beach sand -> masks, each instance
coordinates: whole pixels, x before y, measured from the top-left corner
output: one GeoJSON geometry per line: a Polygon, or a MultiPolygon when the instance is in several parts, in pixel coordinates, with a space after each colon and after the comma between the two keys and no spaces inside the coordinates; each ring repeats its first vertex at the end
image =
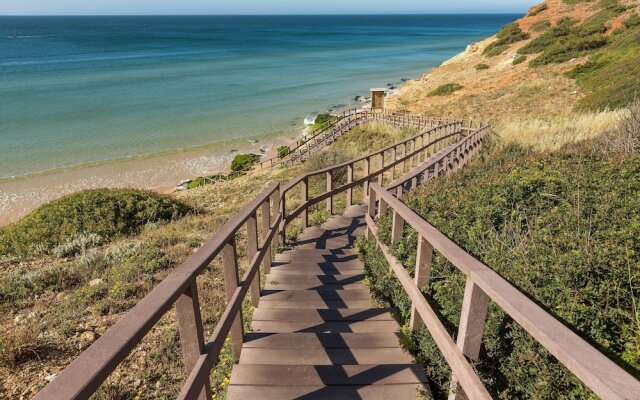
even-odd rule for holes
{"type": "Polygon", "coordinates": [[[151,190],[163,193],[171,193],[181,180],[228,171],[233,156],[238,153],[260,153],[261,148],[266,150],[264,158],[272,156],[279,145],[295,143],[299,133],[264,136],[257,143],[253,144],[246,140],[216,144],[198,149],[141,158],[124,160],[24,177],[0,181],[0,226],[5,226],[17,221],[41,205],[68,194],[87,189],[108,188],[134,188],[151,190]]]}

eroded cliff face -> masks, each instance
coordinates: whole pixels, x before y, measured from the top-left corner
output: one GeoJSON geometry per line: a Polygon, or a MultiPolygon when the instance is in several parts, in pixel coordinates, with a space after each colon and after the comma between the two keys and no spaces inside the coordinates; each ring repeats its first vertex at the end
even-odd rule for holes
{"type": "Polygon", "coordinates": [[[427,73],[422,78],[404,83],[397,93],[387,97],[387,107],[394,110],[431,115],[451,114],[460,116],[475,117],[497,121],[514,118],[559,118],[574,113],[577,104],[585,95],[586,91],[578,85],[578,80],[565,76],[567,72],[586,62],[604,48],[590,49],[561,62],[553,62],[539,66],[528,65],[543,53],[518,54],[518,51],[549,31],[557,29],[570,18],[573,30],[589,24],[602,25],[595,34],[608,39],[610,47],[620,31],[627,29],[624,24],[640,10],[639,1],[597,0],[568,4],[563,0],[548,0],[531,8],[526,16],[516,21],[524,39],[505,44],[498,49],[502,51],[495,55],[488,54],[487,47],[500,40],[497,35],[468,46],[466,50],[427,73]],[[448,95],[435,96],[430,93],[440,86],[453,83],[459,84],[463,88],[448,95]]]}

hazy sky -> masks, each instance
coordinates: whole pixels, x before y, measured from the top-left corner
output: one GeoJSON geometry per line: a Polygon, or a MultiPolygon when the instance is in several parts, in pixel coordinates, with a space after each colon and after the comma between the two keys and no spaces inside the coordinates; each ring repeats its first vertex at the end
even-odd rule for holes
{"type": "Polygon", "coordinates": [[[356,13],[503,13],[522,13],[541,0],[394,0],[390,1],[370,0],[324,0],[320,1],[298,0],[95,0],[0,0],[0,15],[48,15],[141,14],[325,14],[356,13]]]}

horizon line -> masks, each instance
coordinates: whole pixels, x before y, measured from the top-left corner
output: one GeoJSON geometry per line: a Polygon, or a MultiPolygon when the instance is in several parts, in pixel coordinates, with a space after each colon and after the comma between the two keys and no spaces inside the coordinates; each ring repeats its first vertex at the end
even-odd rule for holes
{"type": "Polygon", "coordinates": [[[244,14],[178,14],[167,13],[147,14],[54,14],[8,14],[0,15],[0,18],[5,17],[156,17],[168,16],[197,17],[205,17],[209,16],[224,17],[241,17],[264,16],[357,16],[387,16],[391,15],[398,16],[416,16],[439,15],[514,15],[525,14],[526,11],[521,12],[512,11],[508,12],[418,12],[412,13],[408,12],[388,13],[320,13],[316,14],[308,13],[292,13],[290,14],[286,13],[244,14]]]}

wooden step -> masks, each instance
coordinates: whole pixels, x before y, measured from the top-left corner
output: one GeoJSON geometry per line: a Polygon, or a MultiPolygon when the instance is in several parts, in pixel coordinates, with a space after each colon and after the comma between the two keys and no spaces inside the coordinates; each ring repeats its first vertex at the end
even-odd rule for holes
{"type": "Polygon", "coordinates": [[[320,310],[306,309],[293,312],[289,309],[267,309],[255,308],[253,315],[252,321],[277,321],[300,322],[337,322],[360,321],[395,321],[390,309],[378,308],[380,309],[348,309],[320,310]]]}
{"type": "Polygon", "coordinates": [[[333,269],[335,266],[343,269],[350,269],[363,270],[364,264],[359,260],[337,261],[309,261],[302,258],[297,258],[287,262],[279,261],[273,262],[271,269],[276,273],[278,270],[294,268],[305,266],[319,267],[325,269],[333,269]]]}
{"type": "Polygon", "coordinates": [[[318,285],[333,284],[345,286],[354,283],[364,283],[364,274],[356,272],[356,273],[350,275],[346,274],[341,276],[339,275],[304,275],[280,274],[277,272],[273,271],[266,276],[263,282],[271,284],[283,283],[284,284],[295,284],[318,285]]]}
{"type": "Polygon", "coordinates": [[[251,325],[252,330],[256,332],[288,333],[293,332],[320,332],[318,333],[331,332],[343,333],[352,332],[356,333],[361,332],[396,332],[400,330],[400,327],[396,321],[362,321],[340,322],[304,321],[291,322],[287,321],[253,321],[251,325]]]}
{"type": "Polygon", "coordinates": [[[289,301],[293,302],[302,301],[320,301],[343,300],[366,300],[370,299],[370,294],[368,290],[351,290],[347,291],[341,290],[324,291],[306,290],[285,290],[281,291],[275,290],[262,290],[261,295],[260,302],[279,301],[289,301]]]}
{"type": "Polygon", "coordinates": [[[397,332],[353,333],[259,333],[253,332],[245,335],[245,339],[244,348],[349,348],[353,349],[364,348],[399,348],[402,335],[397,332]]]}
{"type": "Polygon", "coordinates": [[[276,262],[297,260],[303,260],[306,262],[337,262],[353,260],[357,260],[358,258],[356,254],[347,249],[339,253],[325,249],[298,249],[285,253],[278,254],[274,257],[276,262]]]}
{"type": "Polygon", "coordinates": [[[249,365],[240,363],[233,368],[231,379],[234,385],[294,386],[298,385],[311,386],[383,385],[406,384],[411,383],[415,384],[429,382],[421,366],[413,364],[379,365],[315,365],[311,366],[301,365],[249,365]]]}
{"type": "Polygon", "coordinates": [[[330,290],[334,291],[337,290],[363,290],[367,289],[366,285],[362,282],[357,282],[349,284],[344,285],[338,284],[326,284],[322,285],[312,284],[299,284],[292,283],[288,284],[284,283],[280,283],[277,281],[271,281],[276,283],[272,283],[266,282],[264,286],[265,290],[330,290]]]}
{"type": "Polygon", "coordinates": [[[334,309],[357,308],[373,308],[375,304],[370,300],[348,300],[304,301],[262,301],[261,298],[259,305],[260,308],[276,308],[299,309],[334,309]]]}
{"type": "Polygon", "coordinates": [[[227,400],[245,400],[249,399],[272,400],[291,400],[295,399],[314,400],[378,400],[382,399],[405,400],[413,400],[430,397],[421,397],[421,393],[428,393],[428,388],[423,384],[395,384],[397,385],[353,386],[262,386],[252,385],[248,386],[230,385],[227,394],[227,400]]]}
{"type": "Polygon", "coordinates": [[[331,265],[326,265],[322,266],[313,264],[291,263],[293,264],[274,267],[273,271],[279,273],[293,275],[338,275],[362,273],[363,268],[362,266],[358,267],[348,265],[344,266],[339,263],[335,263],[331,265]]]}
{"type": "Polygon", "coordinates": [[[273,349],[247,348],[242,351],[240,359],[240,364],[275,365],[359,365],[384,364],[388,365],[399,364],[408,364],[412,363],[412,357],[398,348],[368,349],[350,349],[346,348],[338,349],[273,349]]]}

